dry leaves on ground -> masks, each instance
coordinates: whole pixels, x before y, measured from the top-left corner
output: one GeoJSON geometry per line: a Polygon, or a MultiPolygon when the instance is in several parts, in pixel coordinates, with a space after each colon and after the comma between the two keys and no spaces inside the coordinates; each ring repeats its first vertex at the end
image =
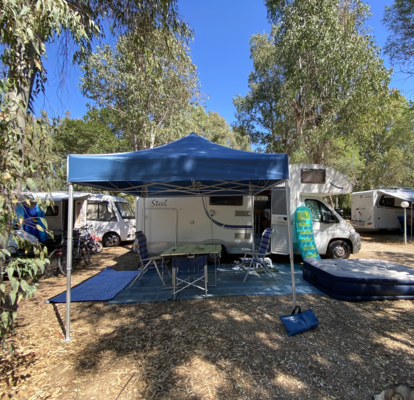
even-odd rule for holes
{"type": "MultiPolygon", "coordinates": [[[[267,399],[369,399],[389,384],[400,382],[414,383],[414,347],[412,340],[414,317],[414,302],[409,300],[351,303],[338,301],[324,295],[298,295],[298,303],[304,309],[312,307],[320,322],[315,330],[288,338],[278,317],[291,311],[291,296],[246,296],[145,304],[109,305],[102,303],[74,303],[72,310],[72,342],[63,342],[62,323],[65,319],[65,306],[45,304],[45,300],[65,290],[65,277],[42,279],[36,296],[20,306],[14,342],[18,349],[13,359],[3,353],[0,366],[0,399],[267,399]]],[[[364,234],[362,251],[353,258],[379,258],[414,266],[414,244],[403,246],[401,238],[389,238],[384,235],[364,234]]],[[[93,257],[93,266],[74,271],[73,286],[108,266],[118,269],[135,269],[136,259],[129,246],[107,249],[93,257]]]]}

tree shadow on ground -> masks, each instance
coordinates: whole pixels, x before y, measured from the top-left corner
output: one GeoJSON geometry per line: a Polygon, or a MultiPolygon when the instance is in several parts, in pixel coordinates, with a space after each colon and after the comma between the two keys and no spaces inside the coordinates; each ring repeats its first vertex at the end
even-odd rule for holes
{"type": "MultiPolygon", "coordinates": [[[[399,311],[394,309],[395,302],[348,303],[317,295],[300,295],[297,302],[305,308],[312,306],[320,322],[319,327],[307,333],[288,338],[278,316],[291,312],[291,296],[250,296],[144,304],[109,306],[92,304],[79,311],[74,320],[74,325],[92,328],[88,333],[97,337],[79,350],[76,356],[76,372],[83,375],[91,374],[102,377],[110,364],[113,372],[122,365],[130,369],[130,376],[124,376],[124,382],[130,381],[123,391],[123,395],[136,393],[145,398],[201,399],[210,396],[220,399],[239,398],[321,399],[326,398],[368,398],[390,383],[413,381],[413,348],[409,334],[412,318],[398,318],[399,311]]],[[[409,316],[414,316],[413,304],[404,301],[399,303],[409,303],[409,316]]]]}

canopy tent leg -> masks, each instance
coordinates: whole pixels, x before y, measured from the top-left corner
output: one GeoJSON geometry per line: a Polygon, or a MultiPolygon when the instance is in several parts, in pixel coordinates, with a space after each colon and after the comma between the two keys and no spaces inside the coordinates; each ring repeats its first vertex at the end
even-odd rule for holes
{"type": "Polygon", "coordinates": [[[252,223],[252,250],[254,251],[255,248],[254,237],[255,232],[254,227],[254,216],[255,218],[254,211],[254,194],[252,194],[251,197],[251,205],[252,223]]]}
{"type": "Polygon", "coordinates": [[[72,259],[72,250],[73,244],[72,240],[73,234],[73,185],[69,182],[69,188],[68,211],[68,224],[67,247],[67,280],[66,303],[66,332],[65,338],[63,341],[67,342],[73,339],[70,335],[70,322],[71,300],[71,281],[72,259]]]}
{"type": "Polygon", "coordinates": [[[294,263],[294,256],[293,252],[292,233],[291,223],[290,200],[290,193],[289,182],[287,181],[285,182],[286,198],[287,219],[288,229],[288,234],[289,252],[291,271],[292,292],[293,298],[293,307],[296,307],[296,295],[295,286],[294,263]]]}

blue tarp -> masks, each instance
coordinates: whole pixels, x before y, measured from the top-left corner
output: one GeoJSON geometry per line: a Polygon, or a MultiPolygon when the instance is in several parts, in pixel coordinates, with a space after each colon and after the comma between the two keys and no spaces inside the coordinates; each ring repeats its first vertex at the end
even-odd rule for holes
{"type": "Polygon", "coordinates": [[[256,194],[279,183],[289,179],[289,159],[287,154],[261,153],[256,153],[232,149],[211,142],[193,133],[176,141],[156,148],[129,153],[90,155],[68,155],[68,182],[101,189],[121,192],[141,197],[149,197],[182,196],[194,195],[199,196],[248,194],[252,193],[256,194]]]}
{"type": "MultiPolygon", "coordinates": [[[[112,299],[134,279],[138,273],[138,270],[134,271],[116,271],[108,267],[93,277],[71,289],[71,302],[94,301],[106,301],[112,299]]],[[[66,303],[66,291],[49,299],[46,303],[66,303]]]]}

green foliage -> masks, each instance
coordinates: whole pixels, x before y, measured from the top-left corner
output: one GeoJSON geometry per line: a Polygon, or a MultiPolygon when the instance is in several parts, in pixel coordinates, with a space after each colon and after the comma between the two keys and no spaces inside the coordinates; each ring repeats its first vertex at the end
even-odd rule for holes
{"type": "Polygon", "coordinates": [[[270,35],[253,35],[250,43],[254,69],[249,76],[249,93],[245,96],[237,96],[234,100],[237,110],[238,126],[249,134],[251,141],[265,151],[283,151],[295,158],[312,163],[329,164],[341,157],[345,158],[348,146],[374,133],[385,125],[388,119],[390,96],[388,90],[389,74],[379,57],[379,50],[374,44],[372,37],[365,31],[364,23],[369,14],[367,6],[358,0],[340,3],[336,0],[314,0],[276,1],[268,0],[267,4],[269,18],[274,24],[270,35]]]}
{"type": "Polygon", "coordinates": [[[250,144],[247,135],[243,135],[240,131],[233,131],[230,126],[223,117],[222,117],[216,112],[209,111],[208,114],[202,106],[195,106],[190,108],[189,112],[185,121],[185,128],[187,133],[193,132],[215,143],[225,146],[237,149],[249,151],[250,149],[250,144]]]}
{"type": "Polygon", "coordinates": [[[414,75],[414,30],[413,26],[414,12],[414,0],[395,0],[391,7],[386,6],[385,13],[383,21],[390,32],[384,51],[390,56],[390,60],[392,64],[399,67],[403,73],[414,75]]]}
{"type": "Polygon", "coordinates": [[[386,127],[370,137],[365,141],[360,143],[360,151],[361,159],[364,160],[364,166],[360,174],[358,185],[361,190],[375,189],[381,187],[402,186],[407,187],[407,186],[414,187],[414,115],[414,105],[408,101],[397,92],[393,92],[392,110],[391,117],[386,127]]]}
{"type": "Polygon", "coordinates": [[[176,35],[163,32],[156,32],[148,38],[145,49],[135,47],[136,37],[135,33],[119,37],[115,49],[108,45],[98,47],[96,51],[82,67],[84,74],[82,81],[82,88],[86,95],[92,99],[95,107],[104,108],[111,112],[114,124],[124,140],[128,140],[131,147],[135,150],[150,148],[176,139],[183,135],[183,126],[185,114],[190,105],[200,100],[201,96],[196,68],[191,61],[189,49],[184,40],[176,35]]]}

